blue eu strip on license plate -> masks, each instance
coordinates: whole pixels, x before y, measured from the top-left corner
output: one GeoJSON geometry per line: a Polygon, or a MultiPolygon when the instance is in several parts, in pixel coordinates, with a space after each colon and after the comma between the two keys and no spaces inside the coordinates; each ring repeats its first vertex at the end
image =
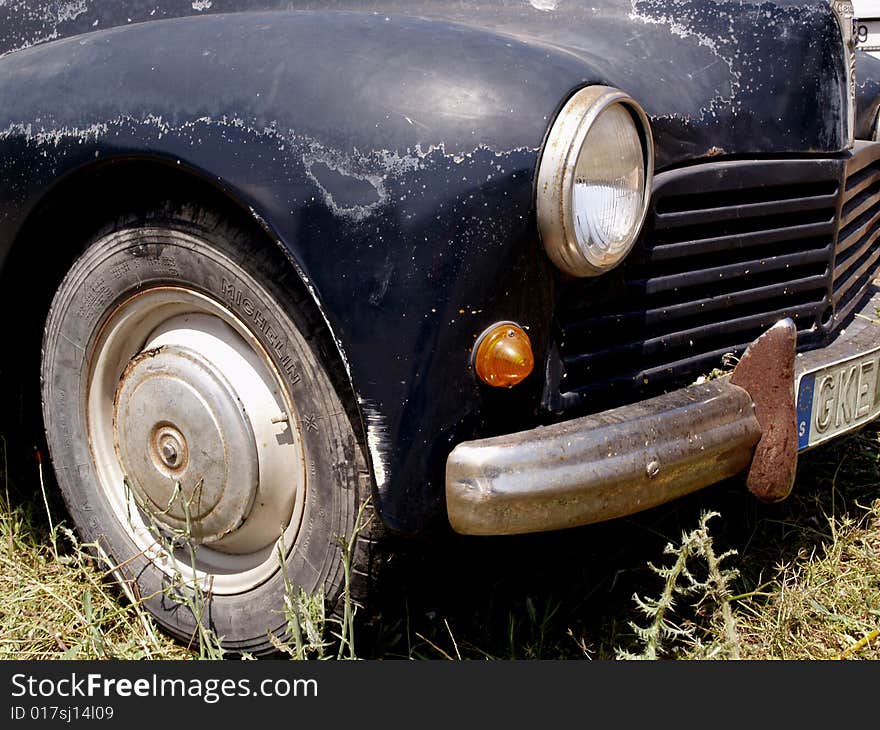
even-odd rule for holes
{"type": "Polygon", "coordinates": [[[806,449],[809,445],[810,427],[815,378],[815,373],[808,373],[801,378],[798,391],[797,406],[798,432],[798,451],[806,449]]]}
{"type": "Polygon", "coordinates": [[[798,450],[802,451],[839,435],[855,429],[876,418],[880,412],[880,350],[874,350],[803,374],[798,381],[797,411],[798,450]]]}

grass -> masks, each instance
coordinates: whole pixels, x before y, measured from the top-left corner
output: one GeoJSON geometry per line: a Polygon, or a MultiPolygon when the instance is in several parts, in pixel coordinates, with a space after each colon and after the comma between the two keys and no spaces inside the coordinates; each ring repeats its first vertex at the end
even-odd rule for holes
{"type": "MultiPolygon", "coordinates": [[[[880,426],[875,426],[802,456],[793,496],[779,506],[757,504],[738,480],[721,484],[669,505],[625,519],[559,533],[498,539],[439,536],[397,554],[386,572],[383,596],[371,621],[362,621],[351,604],[343,624],[328,620],[320,600],[289,587],[285,609],[291,638],[275,647],[292,658],[529,659],[536,658],[611,659],[615,658],[880,659],[880,426]]],[[[64,510],[35,462],[33,475],[17,485],[0,476],[0,658],[200,658],[200,654],[163,636],[131,595],[112,582],[110,561],[87,550],[63,522],[64,510]]]]}
{"type": "Polygon", "coordinates": [[[94,556],[64,524],[58,524],[51,514],[49,495],[42,489],[29,499],[10,489],[9,481],[4,479],[0,500],[0,659],[112,659],[173,659],[186,657],[190,653],[156,630],[150,618],[129,593],[110,579],[112,564],[100,555],[94,556]]]}

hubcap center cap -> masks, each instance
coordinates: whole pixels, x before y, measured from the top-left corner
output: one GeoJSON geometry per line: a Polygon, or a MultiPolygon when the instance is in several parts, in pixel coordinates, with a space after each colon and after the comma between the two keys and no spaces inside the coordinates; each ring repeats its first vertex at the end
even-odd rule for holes
{"type": "Polygon", "coordinates": [[[151,443],[154,459],[158,459],[159,463],[168,470],[175,471],[183,467],[188,459],[187,447],[185,439],[178,429],[172,426],[163,426],[157,430],[151,443]]]}

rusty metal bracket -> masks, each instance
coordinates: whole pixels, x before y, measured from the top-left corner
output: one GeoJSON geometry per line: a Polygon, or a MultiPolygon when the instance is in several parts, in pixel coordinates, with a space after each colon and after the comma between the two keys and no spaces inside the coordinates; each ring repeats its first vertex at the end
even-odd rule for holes
{"type": "Polygon", "coordinates": [[[783,500],[790,494],[796,474],[798,448],[795,393],[796,324],[789,318],[780,321],[749,345],[730,378],[730,382],[746,390],[754,403],[756,417],[761,427],[762,435],[757,445],[748,471],[746,483],[749,490],[763,502],[777,502],[783,500]]]}

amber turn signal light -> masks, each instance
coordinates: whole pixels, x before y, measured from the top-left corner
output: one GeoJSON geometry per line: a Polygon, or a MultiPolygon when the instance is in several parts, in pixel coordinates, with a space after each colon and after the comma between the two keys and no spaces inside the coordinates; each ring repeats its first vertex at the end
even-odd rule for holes
{"type": "Polygon", "coordinates": [[[518,325],[511,322],[502,322],[494,325],[484,332],[475,344],[474,368],[481,381],[493,387],[512,387],[523,381],[532,372],[534,365],[534,358],[528,334],[518,325]]]}

